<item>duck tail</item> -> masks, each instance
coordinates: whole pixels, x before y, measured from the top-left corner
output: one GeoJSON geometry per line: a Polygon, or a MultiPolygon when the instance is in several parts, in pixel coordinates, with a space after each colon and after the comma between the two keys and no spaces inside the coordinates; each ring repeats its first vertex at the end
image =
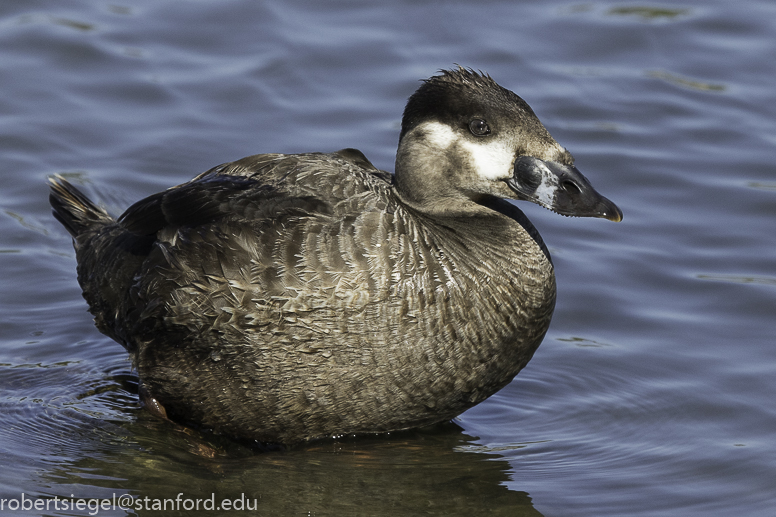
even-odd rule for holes
{"type": "Polygon", "coordinates": [[[87,231],[96,229],[114,221],[105,210],[94,203],[81,192],[61,176],[57,175],[49,179],[51,189],[49,199],[54,217],[67,229],[71,236],[75,238],[87,231]]]}

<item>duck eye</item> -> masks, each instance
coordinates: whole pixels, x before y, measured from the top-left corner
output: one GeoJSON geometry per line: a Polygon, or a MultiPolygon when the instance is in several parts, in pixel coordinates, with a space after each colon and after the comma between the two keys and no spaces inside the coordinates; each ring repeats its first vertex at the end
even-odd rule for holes
{"type": "Polygon", "coordinates": [[[484,136],[490,134],[491,131],[489,126],[486,121],[482,119],[477,118],[472,120],[469,124],[469,129],[472,134],[476,136],[484,136]]]}

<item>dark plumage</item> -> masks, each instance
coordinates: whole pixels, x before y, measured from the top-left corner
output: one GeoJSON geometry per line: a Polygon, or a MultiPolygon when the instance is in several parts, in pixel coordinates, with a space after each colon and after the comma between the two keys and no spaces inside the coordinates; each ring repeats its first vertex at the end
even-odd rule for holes
{"type": "Polygon", "coordinates": [[[520,210],[502,198],[528,199],[564,214],[622,219],[618,208],[595,192],[573,165],[571,155],[555,142],[524,101],[486,76],[460,68],[427,80],[407,102],[394,175],[378,170],[358,151],[349,148],[332,154],[258,155],[221,165],[181,185],[139,201],[115,221],[62,178],[52,180],[51,201],[55,216],[73,236],[78,260],[78,278],[98,329],[125,346],[138,370],[144,402],[172,419],[240,437],[285,444],[342,434],[385,432],[430,424],[452,418],[505,386],[529,361],[548,328],[555,301],[554,273],[546,246],[520,210]]]}

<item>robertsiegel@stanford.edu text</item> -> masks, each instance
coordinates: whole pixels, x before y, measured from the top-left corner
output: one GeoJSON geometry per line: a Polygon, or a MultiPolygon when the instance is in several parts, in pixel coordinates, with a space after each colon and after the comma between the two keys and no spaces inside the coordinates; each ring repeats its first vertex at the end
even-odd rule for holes
{"type": "Polygon", "coordinates": [[[22,492],[19,498],[0,498],[0,511],[66,511],[72,510],[87,511],[89,515],[98,515],[100,511],[130,510],[143,511],[176,511],[185,510],[228,511],[257,510],[257,498],[247,499],[243,493],[239,498],[231,499],[227,498],[217,500],[215,494],[211,493],[209,498],[198,498],[184,497],[184,493],[180,493],[174,498],[155,498],[135,496],[126,493],[121,495],[113,494],[111,498],[76,498],[72,493],[70,497],[30,497],[22,492]]]}

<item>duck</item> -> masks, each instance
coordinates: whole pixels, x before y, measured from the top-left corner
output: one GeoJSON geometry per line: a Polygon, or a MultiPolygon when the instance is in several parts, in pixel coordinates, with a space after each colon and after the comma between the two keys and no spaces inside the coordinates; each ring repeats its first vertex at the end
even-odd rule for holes
{"type": "Polygon", "coordinates": [[[286,446],[344,436],[389,433],[448,421],[502,389],[527,365],[548,331],[556,300],[554,267],[547,246],[515,201],[529,201],[565,216],[623,220],[620,208],[596,191],[576,167],[573,156],[553,138],[524,100],[482,72],[458,66],[424,80],[408,100],[403,113],[394,174],[377,169],[359,150],[348,148],[332,153],[260,154],[219,165],[182,184],[142,199],[115,219],[60,175],[49,179],[53,215],[71,235],[77,260],[77,277],[97,329],[125,347],[138,374],[140,402],[151,412],[181,425],[236,438],[286,446]]]}

